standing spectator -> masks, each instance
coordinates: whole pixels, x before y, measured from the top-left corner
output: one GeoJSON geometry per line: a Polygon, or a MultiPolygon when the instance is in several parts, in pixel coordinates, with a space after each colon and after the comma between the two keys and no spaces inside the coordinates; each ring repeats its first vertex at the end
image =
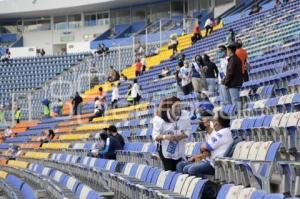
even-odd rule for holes
{"type": "Polygon", "coordinates": [[[194,91],[199,93],[200,92],[204,89],[204,85],[202,83],[203,74],[202,73],[202,65],[197,64],[199,63],[203,60],[200,61],[199,59],[202,59],[201,56],[197,55],[195,58],[195,60],[192,64],[192,81],[193,89],[194,91]]]}
{"type": "Polygon", "coordinates": [[[243,48],[242,49],[243,45],[241,38],[240,40],[239,38],[236,42],[236,48],[237,46],[236,54],[240,59],[242,63],[242,73],[244,82],[249,81],[248,70],[247,65],[248,55],[247,51],[243,48]]]}
{"type": "Polygon", "coordinates": [[[80,96],[78,92],[77,93],[76,91],[75,96],[72,102],[73,108],[73,115],[77,115],[79,114],[80,116],[81,112],[81,109],[83,100],[81,96],[80,96]]]}
{"type": "Polygon", "coordinates": [[[258,4],[260,3],[255,3],[257,4],[253,5],[249,14],[250,15],[252,15],[258,13],[262,10],[262,7],[258,4]]]}
{"type": "Polygon", "coordinates": [[[49,129],[47,133],[47,131],[43,131],[43,135],[41,139],[40,140],[40,146],[41,148],[43,144],[46,143],[47,143],[54,139],[55,135],[54,131],[51,129],[49,129]]]}
{"type": "Polygon", "coordinates": [[[170,73],[170,71],[168,67],[166,65],[162,70],[158,77],[161,78],[167,77],[170,73]]]}
{"type": "Polygon", "coordinates": [[[210,35],[213,30],[213,20],[210,18],[208,18],[205,23],[205,27],[206,31],[205,37],[209,36],[208,35],[209,33],[210,35]]]}
{"type": "Polygon", "coordinates": [[[146,66],[147,68],[146,62],[146,58],[144,57],[143,56],[141,60],[142,66],[142,72],[146,71],[146,66]]]}
{"type": "Polygon", "coordinates": [[[108,129],[107,129],[109,133],[109,135],[117,140],[120,144],[122,148],[124,147],[125,143],[123,136],[118,133],[116,126],[112,125],[110,125],[108,129]]]}
{"type": "Polygon", "coordinates": [[[103,101],[103,99],[99,99],[99,97],[97,97],[95,98],[94,107],[94,115],[89,118],[89,121],[91,121],[95,118],[103,116],[105,112],[105,105],[103,101]]]}
{"type": "Polygon", "coordinates": [[[135,65],[135,74],[137,78],[140,74],[141,76],[142,71],[142,67],[143,67],[141,62],[140,59],[137,59],[135,65]]]}
{"type": "Polygon", "coordinates": [[[179,75],[180,80],[181,78],[181,84],[182,90],[185,96],[189,94],[193,91],[193,87],[191,81],[192,83],[192,71],[188,61],[186,59],[184,62],[184,66],[180,68],[179,75]]]}
{"type": "Polygon", "coordinates": [[[21,111],[20,107],[17,107],[16,111],[15,112],[15,120],[17,124],[20,123],[21,115],[21,111]]]}
{"type": "Polygon", "coordinates": [[[59,100],[58,98],[58,100],[55,107],[54,108],[54,112],[59,116],[63,115],[62,114],[63,107],[63,103],[60,98],[59,100]]]}
{"type": "Polygon", "coordinates": [[[186,139],[190,136],[191,132],[191,123],[188,112],[181,109],[180,100],[176,97],[171,97],[161,101],[156,115],[153,120],[153,128],[152,137],[157,143],[158,153],[162,161],[165,170],[176,171],[176,164],[181,161],[184,157],[186,139]]]}
{"type": "Polygon", "coordinates": [[[227,52],[227,48],[223,45],[222,45],[218,47],[219,49],[217,53],[217,57],[219,60],[219,64],[218,68],[219,72],[218,78],[219,84],[219,91],[221,100],[221,104],[224,105],[230,104],[229,94],[227,89],[225,85],[222,84],[222,80],[225,78],[227,69],[228,61],[227,52]]]}
{"type": "Polygon", "coordinates": [[[170,39],[168,45],[168,49],[172,49],[173,51],[172,57],[176,57],[178,50],[177,51],[178,43],[177,36],[176,34],[172,34],[170,37],[170,39]]]}
{"type": "Polygon", "coordinates": [[[103,92],[103,87],[99,87],[98,92],[99,90],[99,94],[98,97],[99,95],[99,100],[104,101],[104,103],[106,99],[106,95],[104,91],[103,92]]]}
{"type": "Polygon", "coordinates": [[[231,45],[227,47],[227,54],[229,58],[228,61],[227,69],[225,78],[222,80],[222,84],[224,84],[228,90],[229,92],[230,104],[235,105],[236,105],[237,110],[240,110],[240,86],[241,88],[243,82],[242,69],[242,65],[241,61],[237,55],[236,54],[236,46],[232,45],[231,45]]]}
{"type": "Polygon", "coordinates": [[[40,51],[40,55],[43,57],[45,54],[45,50],[42,48],[40,51]]]}
{"type": "Polygon", "coordinates": [[[120,143],[113,137],[109,137],[107,133],[101,133],[100,136],[101,141],[103,142],[104,146],[99,152],[100,156],[100,158],[109,159],[116,159],[116,150],[122,150],[122,147],[120,143]]]}
{"type": "Polygon", "coordinates": [[[141,93],[140,86],[137,81],[137,79],[134,79],[131,91],[131,96],[133,99],[133,104],[136,105],[138,104],[141,98],[141,93]]]}
{"type": "Polygon", "coordinates": [[[115,83],[117,84],[112,84],[112,97],[111,101],[112,99],[112,105],[111,103],[112,108],[118,108],[118,105],[117,105],[119,97],[119,83],[115,83]]]}
{"type": "MultiPolygon", "coordinates": [[[[213,121],[213,130],[208,137],[207,141],[201,145],[200,150],[201,154],[206,153],[206,155],[200,157],[200,161],[188,166],[179,164],[177,167],[178,170],[183,170],[183,172],[187,172],[191,175],[203,178],[205,178],[205,175],[214,175],[215,173],[214,162],[215,158],[220,157],[224,157],[226,152],[231,146],[233,142],[232,135],[230,129],[230,120],[227,114],[222,112],[218,112],[214,117],[212,121],[213,121]],[[208,158],[207,154],[210,154],[210,157],[208,158]]],[[[196,160],[197,156],[189,159],[191,162],[196,160]]]]}
{"type": "Polygon", "coordinates": [[[47,99],[46,99],[42,101],[43,107],[43,117],[46,118],[50,117],[50,101],[47,99]]]}
{"type": "Polygon", "coordinates": [[[126,92],[126,97],[128,105],[128,106],[133,104],[134,98],[133,99],[131,92],[132,94],[132,86],[130,83],[128,86],[127,94],[126,92]]]}
{"type": "Polygon", "coordinates": [[[135,51],[136,55],[136,57],[140,57],[144,56],[145,51],[143,46],[142,45],[140,41],[138,41],[135,51]]]}
{"type": "Polygon", "coordinates": [[[230,29],[228,34],[226,38],[226,44],[227,46],[231,45],[235,45],[235,33],[233,29],[230,29]]]}
{"type": "Polygon", "coordinates": [[[208,87],[208,91],[210,95],[216,92],[217,88],[217,80],[218,74],[219,72],[217,67],[216,64],[211,61],[209,56],[205,54],[203,56],[203,62],[206,67],[205,74],[206,80],[208,87]]]}
{"type": "Polygon", "coordinates": [[[200,25],[197,21],[194,28],[194,30],[193,35],[191,39],[192,43],[193,44],[197,42],[199,39],[200,41],[202,37],[201,32],[200,25]]]}

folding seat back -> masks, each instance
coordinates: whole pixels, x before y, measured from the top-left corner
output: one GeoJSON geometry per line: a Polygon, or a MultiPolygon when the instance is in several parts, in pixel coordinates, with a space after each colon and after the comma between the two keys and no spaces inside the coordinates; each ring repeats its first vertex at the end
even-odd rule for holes
{"type": "Polygon", "coordinates": [[[131,171],[133,167],[136,167],[136,164],[132,163],[126,163],[124,167],[123,168],[122,173],[129,176],[131,171]]]}
{"type": "Polygon", "coordinates": [[[41,166],[42,168],[41,172],[38,172],[45,176],[49,176],[53,170],[52,168],[46,167],[41,166]]]}
{"type": "Polygon", "coordinates": [[[300,112],[293,112],[295,113],[291,113],[286,125],[288,127],[300,126],[300,122],[299,124],[300,118],[300,112]]]}
{"type": "Polygon", "coordinates": [[[75,193],[75,192],[77,188],[80,183],[76,178],[70,176],[66,176],[66,177],[62,183],[62,185],[63,185],[73,192],[75,193]]]}
{"type": "Polygon", "coordinates": [[[252,193],[250,199],[263,199],[266,194],[266,192],[264,191],[255,191],[253,192],[252,193]]]}
{"type": "Polygon", "coordinates": [[[249,150],[250,152],[251,147],[254,143],[254,141],[249,141],[251,142],[245,142],[242,147],[241,150],[240,155],[239,153],[239,157],[238,159],[246,160],[248,156],[249,150]]]}
{"type": "Polygon", "coordinates": [[[247,141],[243,141],[239,143],[238,143],[235,148],[232,156],[233,159],[239,159],[240,154],[244,145],[246,142],[247,141]]]}
{"type": "Polygon", "coordinates": [[[22,186],[24,183],[21,179],[15,176],[15,175],[10,174],[6,177],[5,182],[6,182],[14,187],[19,190],[20,190],[22,186]]]}
{"type": "Polygon", "coordinates": [[[256,109],[264,109],[265,107],[265,106],[267,99],[263,99],[263,100],[256,101],[254,104],[253,108],[256,109]]]}
{"type": "Polygon", "coordinates": [[[265,116],[265,118],[263,122],[263,127],[265,128],[269,128],[271,125],[272,119],[273,121],[273,116],[272,115],[269,115],[265,116]]]}
{"type": "Polygon", "coordinates": [[[75,194],[77,198],[82,199],[101,199],[102,197],[96,192],[89,187],[85,185],[81,184],[77,187],[75,194]]]}
{"type": "Polygon", "coordinates": [[[200,153],[200,151],[201,143],[195,143],[194,147],[192,151],[192,155],[195,155],[200,153]]]}
{"type": "Polygon", "coordinates": [[[70,160],[70,163],[74,164],[78,162],[80,158],[79,156],[75,155],[73,155],[70,160]]]}
{"type": "Polygon", "coordinates": [[[21,193],[23,194],[25,199],[37,199],[37,198],[36,194],[30,186],[26,183],[24,183],[21,189],[21,193]]]}
{"type": "Polygon", "coordinates": [[[170,186],[170,184],[165,186],[166,183],[165,182],[168,175],[169,174],[172,172],[168,171],[162,171],[164,170],[160,171],[159,175],[157,179],[156,184],[157,186],[163,188],[167,186],[170,186]]]}
{"type": "Polygon", "coordinates": [[[268,142],[264,142],[260,145],[259,152],[256,157],[256,160],[265,160],[269,149],[272,143],[272,141],[266,141],[268,142]]]}
{"type": "Polygon", "coordinates": [[[107,162],[108,161],[103,159],[97,158],[96,157],[93,167],[102,169],[105,168],[107,162]]]}
{"type": "Polygon", "coordinates": [[[275,128],[279,126],[281,119],[282,118],[284,114],[280,113],[279,114],[275,114],[272,119],[270,126],[271,127],[275,128]]]}
{"type": "Polygon", "coordinates": [[[180,193],[182,188],[184,184],[184,183],[188,177],[188,174],[180,174],[177,178],[175,184],[175,186],[174,187],[170,187],[170,189],[177,193],[180,193]]]}
{"type": "Polygon", "coordinates": [[[279,97],[278,104],[279,105],[284,105],[286,101],[287,97],[287,95],[286,95],[279,97]]]}
{"type": "Polygon", "coordinates": [[[180,192],[176,192],[179,193],[180,193],[180,194],[185,196],[191,183],[194,178],[197,178],[194,176],[190,176],[188,177],[187,177],[185,181],[181,187],[181,188],[180,192]]]}
{"type": "Polygon", "coordinates": [[[138,170],[136,174],[136,178],[137,178],[143,181],[144,182],[145,182],[149,172],[151,168],[150,166],[144,165],[140,165],[138,170]]]}
{"type": "Polygon", "coordinates": [[[263,199],[283,199],[286,197],[282,194],[266,194],[263,199]]]}
{"type": "Polygon", "coordinates": [[[263,142],[254,142],[249,151],[247,159],[250,160],[255,160],[257,156],[257,155],[259,152],[260,146],[261,146],[263,142]]]}
{"type": "Polygon", "coordinates": [[[218,192],[217,198],[215,199],[225,199],[228,193],[231,188],[231,187],[235,186],[232,184],[226,184],[222,185],[222,186],[218,192]]]}
{"type": "Polygon", "coordinates": [[[231,130],[236,130],[240,129],[243,121],[243,119],[237,119],[233,120],[233,121],[231,125],[231,130]]]}
{"type": "Polygon", "coordinates": [[[225,198],[226,199],[238,199],[238,196],[243,188],[244,188],[244,186],[238,185],[236,186],[234,186],[230,187],[230,188],[225,198]]]}
{"type": "Polygon", "coordinates": [[[287,124],[289,118],[291,114],[292,113],[287,113],[283,115],[278,126],[278,127],[285,128],[287,124]]]}
{"type": "Polygon", "coordinates": [[[150,182],[152,184],[157,184],[159,176],[160,176],[161,172],[163,172],[161,169],[157,168],[153,168],[153,173],[152,175],[148,175],[147,178],[147,182],[150,182]]]}
{"type": "Polygon", "coordinates": [[[55,179],[55,181],[60,183],[61,182],[66,178],[66,175],[60,171],[56,170],[54,171],[49,175],[51,176],[54,181],[55,179]]]}
{"type": "Polygon", "coordinates": [[[241,190],[237,198],[238,199],[250,199],[252,194],[255,190],[255,188],[251,188],[252,187],[248,188],[245,188],[241,190]]]}

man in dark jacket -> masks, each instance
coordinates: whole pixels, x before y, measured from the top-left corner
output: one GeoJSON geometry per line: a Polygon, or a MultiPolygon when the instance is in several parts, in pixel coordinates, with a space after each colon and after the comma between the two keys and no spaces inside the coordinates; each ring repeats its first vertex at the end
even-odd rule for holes
{"type": "Polygon", "coordinates": [[[79,113],[80,115],[81,113],[81,108],[83,100],[81,96],[80,96],[78,92],[76,92],[75,96],[72,102],[73,108],[73,114],[76,115],[79,113]]]}
{"type": "Polygon", "coordinates": [[[117,140],[122,147],[123,148],[125,144],[123,136],[118,133],[116,126],[112,125],[110,125],[108,129],[107,129],[109,133],[109,135],[117,140]]]}
{"type": "Polygon", "coordinates": [[[241,88],[243,82],[242,69],[242,65],[241,61],[237,55],[235,54],[236,50],[236,46],[234,45],[229,45],[227,48],[228,62],[226,74],[225,78],[222,80],[222,84],[224,84],[228,90],[229,92],[229,102],[234,105],[240,110],[240,86],[241,88]]]}

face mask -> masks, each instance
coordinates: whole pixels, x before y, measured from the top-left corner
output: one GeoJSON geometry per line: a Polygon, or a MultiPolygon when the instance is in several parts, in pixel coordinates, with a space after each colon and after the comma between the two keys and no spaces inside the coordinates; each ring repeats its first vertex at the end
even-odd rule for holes
{"type": "Polygon", "coordinates": [[[225,57],[225,51],[218,51],[217,54],[217,58],[221,58],[225,57]]]}
{"type": "Polygon", "coordinates": [[[212,121],[210,121],[210,128],[214,129],[214,125],[212,121]]]}

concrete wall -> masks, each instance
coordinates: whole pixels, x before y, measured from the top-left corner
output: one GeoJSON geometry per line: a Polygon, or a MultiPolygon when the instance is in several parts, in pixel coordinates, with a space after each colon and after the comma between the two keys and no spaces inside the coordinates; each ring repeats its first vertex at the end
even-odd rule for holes
{"type": "Polygon", "coordinates": [[[11,58],[24,57],[31,57],[36,56],[36,48],[33,46],[29,47],[23,47],[9,48],[9,49],[11,53],[11,58]]]}

